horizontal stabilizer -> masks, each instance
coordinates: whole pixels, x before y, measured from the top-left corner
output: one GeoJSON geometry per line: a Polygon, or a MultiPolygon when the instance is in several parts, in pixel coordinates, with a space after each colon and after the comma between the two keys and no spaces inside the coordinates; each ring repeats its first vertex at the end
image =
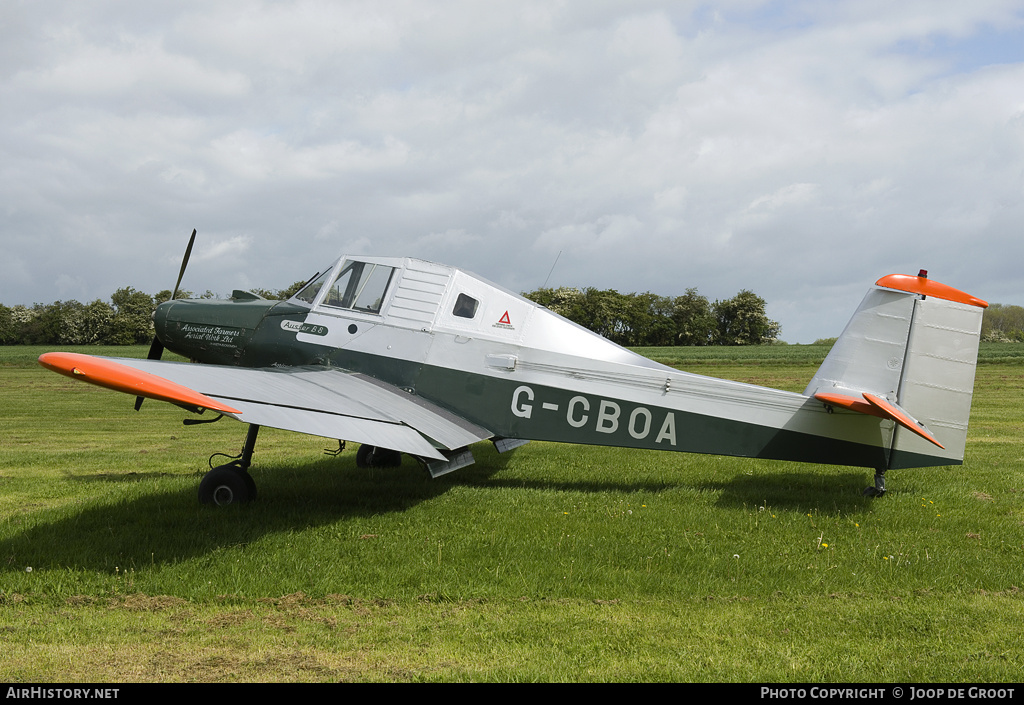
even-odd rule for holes
{"type": "Polygon", "coordinates": [[[813,397],[827,404],[838,406],[857,412],[891,420],[941,448],[945,448],[931,433],[925,425],[915,419],[901,407],[881,397],[864,391],[860,398],[844,394],[828,393],[815,393],[813,397]]]}
{"type": "Polygon", "coordinates": [[[209,409],[216,412],[228,414],[241,414],[238,410],[191,389],[156,375],[109,360],[82,354],[53,352],[41,355],[39,361],[42,366],[66,376],[116,391],[160,401],[164,401],[195,410],[209,409]]]}

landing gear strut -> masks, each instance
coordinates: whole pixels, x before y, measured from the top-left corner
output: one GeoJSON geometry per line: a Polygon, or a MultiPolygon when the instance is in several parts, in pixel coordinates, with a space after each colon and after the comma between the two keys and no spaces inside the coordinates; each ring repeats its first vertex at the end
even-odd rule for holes
{"type": "Polygon", "coordinates": [[[401,452],[364,444],[359,447],[356,457],[356,461],[357,467],[364,468],[384,468],[399,467],[401,464],[401,452]]]}
{"type": "Polygon", "coordinates": [[[880,497],[884,495],[886,491],[885,486],[885,469],[876,469],[874,477],[875,485],[867,487],[863,490],[862,495],[866,497],[880,497]]]}
{"type": "Polygon", "coordinates": [[[256,500],[257,492],[255,482],[248,472],[260,426],[250,423],[242,453],[237,458],[228,463],[212,468],[203,478],[199,486],[198,495],[200,503],[221,506],[232,504],[245,503],[256,500]]]}

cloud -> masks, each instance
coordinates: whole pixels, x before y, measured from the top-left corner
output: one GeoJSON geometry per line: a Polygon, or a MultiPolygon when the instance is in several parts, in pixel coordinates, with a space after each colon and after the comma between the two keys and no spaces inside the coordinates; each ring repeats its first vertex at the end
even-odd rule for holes
{"type": "Polygon", "coordinates": [[[419,2],[190,3],[18,5],[0,31],[0,216],[9,261],[23,261],[26,273],[5,278],[4,304],[103,297],[126,284],[144,290],[171,285],[190,228],[200,230],[187,288],[220,290],[235,280],[266,288],[285,287],[351,248],[366,254],[407,254],[450,261],[514,289],[539,286],[561,250],[551,283],[676,294],[694,285],[713,300],[749,287],[766,299],[787,340],[805,342],[837,333],[869,283],[890,271],[928,269],[937,277],[985,298],[1021,303],[1024,293],[1012,263],[1024,253],[1017,229],[1024,203],[1024,98],[1024,14],[1010,1],[781,3],[746,0],[725,3],[419,2]]]}
{"type": "Polygon", "coordinates": [[[205,261],[207,262],[224,258],[236,258],[248,251],[252,244],[252,237],[245,235],[235,236],[223,241],[217,241],[205,244],[201,250],[197,252],[197,261],[205,261]]]}

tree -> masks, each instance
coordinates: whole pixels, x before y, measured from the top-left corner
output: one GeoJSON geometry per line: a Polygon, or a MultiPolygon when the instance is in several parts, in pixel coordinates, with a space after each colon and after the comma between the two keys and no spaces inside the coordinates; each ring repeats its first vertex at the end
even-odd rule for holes
{"type": "Polygon", "coordinates": [[[765,311],[765,300],[748,290],[742,290],[734,298],[723,301],[716,301],[713,308],[717,324],[715,343],[721,345],[753,345],[769,343],[777,339],[781,329],[778,323],[767,318],[765,311]]]}
{"type": "Polygon", "coordinates": [[[1024,307],[1012,305],[1006,305],[995,303],[984,310],[981,334],[981,339],[988,342],[1024,342],[1024,307]]]}
{"type": "Polygon", "coordinates": [[[692,287],[682,296],[671,298],[657,295],[650,292],[622,294],[615,290],[601,290],[591,287],[581,290],[562,286],[558,289],[546,288],[524,293],[525,297],[614,342],[627,346],[699,345],[719,344],[742,345],[775,342],[780,332],[779,324],[766,317],[764,300],[745,289],[732,299],[716,302],[713,306],[692,287]]]}
{"type": "Polygon", "coordinates": [[[26,337],[31,326],[40,313],[36,308],[30,309],[23,305],[15,305],[9,309],[10,313],[12,328],[17,339],[16,342],[22,344],[28,343],[26,337]]]}
{"type": "Polygon", "coordinates": [[[47,306],[36,302],[30,310],[25,307],[15,307],[21,321],[20,332],[22,342],[29,345],[52,344],[57,343],[59,327],[59,309],[61,302],[47,306]]]}
{"type": "Polygon", "coordinates": [[[675,333],[675,339],[673,344],[688,346],[709,345],[714,337],[717,326],[717,321],[707,298],[698,294],[697,288],[689,288],[684,295],[674,298],[671,316],[675,333]]]}
{"type": "MultiPolygon", "coordinates": [[[[167,301],[171,300],[173,292],[169,289],[165,289],[156,293],[153,298],[156,306],[167,301]]],[[[177,293],[176,299],[186,299],[193,298],[193,292],[185,289],[179,289],[177,293]]]]}
{"type": "Polygon", "coordinates": [[[99,344],[104,342],[109,338],[111,325],[115,315],[115,310],[108,302],[97,299],[84,306],[82,313],[81,333],[84,344],[99,344]]]}
{"type": "Polygon", "coordinates": [[[111,297],[115,311],[110,324],[108,343],[119,345],[144,344],[153,338],[152,315],[155,309],[155,304],[152,297],[131,287],[125,287],[115,292],[111,297]]]}
{"type": "Polygon", "coordinates": [[[581,290],[571,287],[561,287],[557,289],[549,288],[543,288],[524,294],[525,297],[563,317],[573,321],[579,323],[583,312],[582,303],[584,296],[581,290]]]}
{"type": "Polygon", "coordinates": [[[617,343],[621,344],[624,339],[624,316],[626,305],[624,296],[615,290],[599,290],[593,287],[589,287],[583,291],[578,308],[581,320],[576,321],[590,330],[617,343]]]}
{"type": "Polygon", "coordinates": [[[647,292],[624,295],[621,314],[622,344],[630,346],[652,346],[672,344],[673,335],[671,315],[671,299],[647,292]]]}
{"type": "Polygon", "coordinates": [[[18,328],[16,324],[12,309],[4,305],[0,304],[0,344],[5,345],[14,344],[20,342],[18,328]]]}
{"type": "Polygon", "coordinates": [[[40,320],[47,321],[46,342],[62,345],[80,345],[90,341],[86,340],[88,334],[85,330],[84,321],[85,306],[76,300],[71,300],[66,302],[58,301],[45,308],[40,320]]]}
{"type": "Polygon", "coordinates": [[[101,300],[97,300],[87,305],[76,300],[58,301],[48,306],[41,306],[32,326],[23,336],[24,342],[33,342],[37,344],[82,345],[104,342],[109,334],[109,327],[114,314],[113,308],[101,300]]]}

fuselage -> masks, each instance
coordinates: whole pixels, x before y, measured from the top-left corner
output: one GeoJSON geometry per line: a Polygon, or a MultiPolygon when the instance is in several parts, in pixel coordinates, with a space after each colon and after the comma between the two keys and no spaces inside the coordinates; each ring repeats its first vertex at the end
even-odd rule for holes
{"type": "MultiPolygon", "coordinates": [[[[275,303],[240,292],[230,301],[182,300],[160,304],[155,317],[156,333],[167,348],[200,363],[261,368],[279,366],[329,366],[369,375],[445,408],[503,438],[608,445],[885,468],[894,430],[890,422],[859,414],[835,413],[809,396],[677,371],[626,350],[526,299],[465,271],[415,259],[351,257],[339,260],[292,299],[275,303]]],[[[923,458],[921,465],[940,464],[923,458]]]]}

